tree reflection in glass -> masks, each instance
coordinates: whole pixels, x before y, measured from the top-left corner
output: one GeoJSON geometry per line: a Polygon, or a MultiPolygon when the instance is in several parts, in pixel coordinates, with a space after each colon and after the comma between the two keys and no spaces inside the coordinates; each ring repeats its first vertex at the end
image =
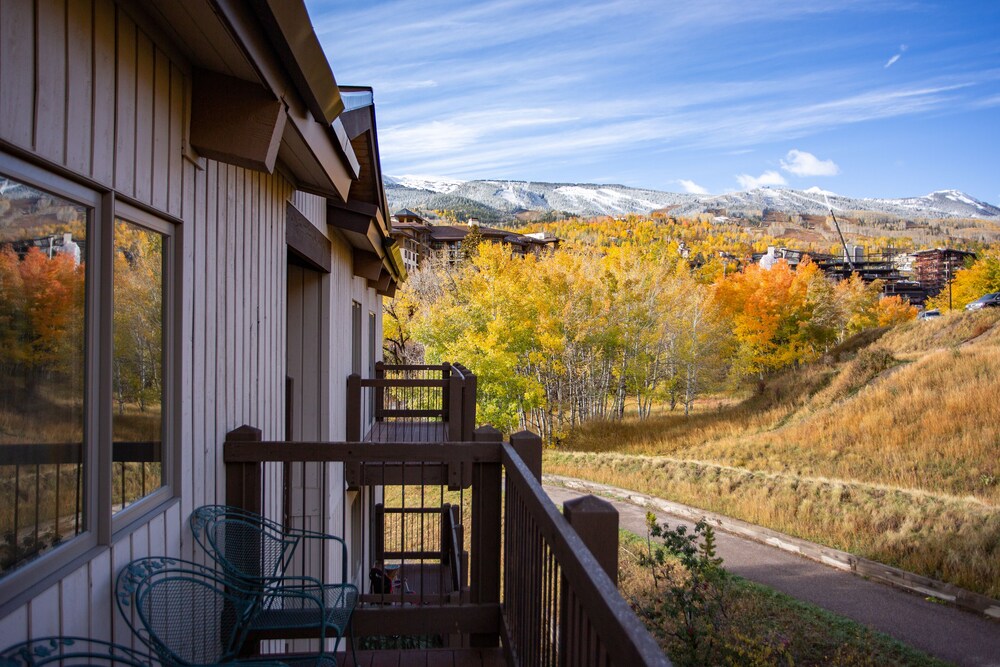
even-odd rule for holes
{"type": "Polygon", "coordinates": [[[84,515],[85,455],[83,444],[85,400],[85,305],[87,230],[90,209],[0,174],[0,575],[27,562],[87,528],[84,515]]]}
{"type": "Polygon", "coordinates": [[[121,510],[162,486],[163,317],[163,288],[164,236],[121,219],[115,221],[113,352],[112,371],[113,439],[112,504],[115,512],[121,510]]]}

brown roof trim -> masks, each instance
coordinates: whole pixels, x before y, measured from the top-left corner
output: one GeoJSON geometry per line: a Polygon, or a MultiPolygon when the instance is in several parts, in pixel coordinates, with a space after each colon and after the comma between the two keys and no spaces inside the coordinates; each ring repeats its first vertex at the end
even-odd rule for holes
{"type": "Polygon", "coordinates": [[[306,267],[325,273],[330,273],[331,269],[332,243],[290,202],[286,203],[286,244],[290,252],[296,256],[306,267]]]}
{"type": "Polygon", "coordinates": [[[343,111],[344,105],[333,73],[314,30],[304,2],[300,0],[251,0],[253,5],[269,37],[310,110],[317,119],[329,124],[343,111]]]}

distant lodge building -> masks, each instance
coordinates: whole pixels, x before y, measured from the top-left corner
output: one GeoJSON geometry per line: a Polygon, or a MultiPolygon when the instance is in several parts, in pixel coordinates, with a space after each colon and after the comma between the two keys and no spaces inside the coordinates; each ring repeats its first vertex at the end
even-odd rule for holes
{"type": "Polygon", "coordinates": [[[915,305],[922,305],[928,297],[936,296],[944,289],[957,271],[976,258],[974,253],[955,249],[941,248],[918,251],[911,254],[895,252],[891,247],[880,253],[865,254],[863,247],[848,245],[847,251],[841,255],[827,255],[785,248],[769,247],[767,253],[754,256],[753,260],[766,268],[782,258],[794,269],[806,254],[826,274],[837,279],[845,279],[856,273],[867,282],[881,280],[884,284],[883,291],[886,296],[898,295],[915,305]]]}
{"type": "Polygon", "coordinates": [[[433,224],[420,215],[408,209],[402,209],[392,217],[391,234],[402,254],[404,266],[408,272],[415,271],[427,258],[436,253],[445,254],[452,263],[462,258],[462,241],[476,227],[483,241],[507,245],[515,255],[540,254],[544,251],[558,248],[559,238],[544,233],[520,234],[507,230],[483,226],[474,218],[470,218],[466,226],[433,224]]]}

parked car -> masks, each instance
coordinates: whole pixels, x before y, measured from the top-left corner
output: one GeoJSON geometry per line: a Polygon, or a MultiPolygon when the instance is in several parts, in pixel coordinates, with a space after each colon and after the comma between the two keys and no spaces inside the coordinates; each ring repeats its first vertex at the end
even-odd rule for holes
{"type": "Polygon", "coordinates": [[[922,320],[927,319],[931,319],[941,317],[941,312],[937,309],[931,309],[923,311],[918,314],[917,318],[922,320]]]}
{"type": "Polygon", "coordinates": [[[986,294],[965,306],[965,310],[974,311],[989,307],[1000,307],[1000,292],[995,292],[986,294]]]}

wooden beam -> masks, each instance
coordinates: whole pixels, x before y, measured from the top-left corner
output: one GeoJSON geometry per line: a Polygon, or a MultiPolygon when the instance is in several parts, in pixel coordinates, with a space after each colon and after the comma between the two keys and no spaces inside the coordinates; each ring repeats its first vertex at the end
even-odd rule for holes
{"type": "Polygon", "coordinates": [[[380,462],[391,463],[405,462],[446,463],[462,462],[479,463],[499,463],[502,458],[502,444],[499,440],[493,441],[450,443],[304,442],[291,442],[235,440],[228,439],[224,445],[224,461],[228,464],[267,462],[350,462],[376,464],[380,462]]]}
{"type": "Polygon", "coordinates": [[[377,281],[381,277],[383,263],[382,259],[373,253],[365,252],[355,248],[352,254],[354,275],[371,280],[377,281]]]}
{"type": "Polygon", "coordinates": [[[287,116],[283,103],[261,85],[202,69],[194,69],[192,79],[192,103],[190,133],[190,144],[202,155],[208,158],[258,171],[273,172],[287,116]]]}
{"type": "Polygon", "coordinates": [[[368,287],[375,290],[380,294],[384,294],[393,278],[392,275],[386,265],[386,260],[384,257],[382,260],[383,265],[380,273],[377,279],[368,279],[368,287]]]}
{"type": "MultiPolygon", "coordinates": [[[[290,106],[288,110],[288,121],[283,139],[284,150],[288,152],[288,162],[296,178],[300,180],[301,189],[344,201],[348,198],[351,183],[358,174],[350,160],[341,157],[343,150],[336,144],[331,127],[320,125],[309,113],[303,113],[290,106]]],[[[354,158],[352,150],[350,156],[354,158]]]]}
{"type": "MultiPolygon", "coordinates": [[[[351,625],[356,636],[383,635],[457,634],[478,633],[498,634],[500,626],[500,605],[494,604],[431,605],[358,607],[354,612],[351,625]]],[[[254,631],[248,639],[252,642],[271,639],[315,638],[318,632],[315,627],[254,631]]]]}
{"type": "Polygon", "coordinates": [[[331,242],[300,212],[289,202],[286,206],[286,244],[299,260],[308,267],[325,273],[331,273],[331,242]]]}

